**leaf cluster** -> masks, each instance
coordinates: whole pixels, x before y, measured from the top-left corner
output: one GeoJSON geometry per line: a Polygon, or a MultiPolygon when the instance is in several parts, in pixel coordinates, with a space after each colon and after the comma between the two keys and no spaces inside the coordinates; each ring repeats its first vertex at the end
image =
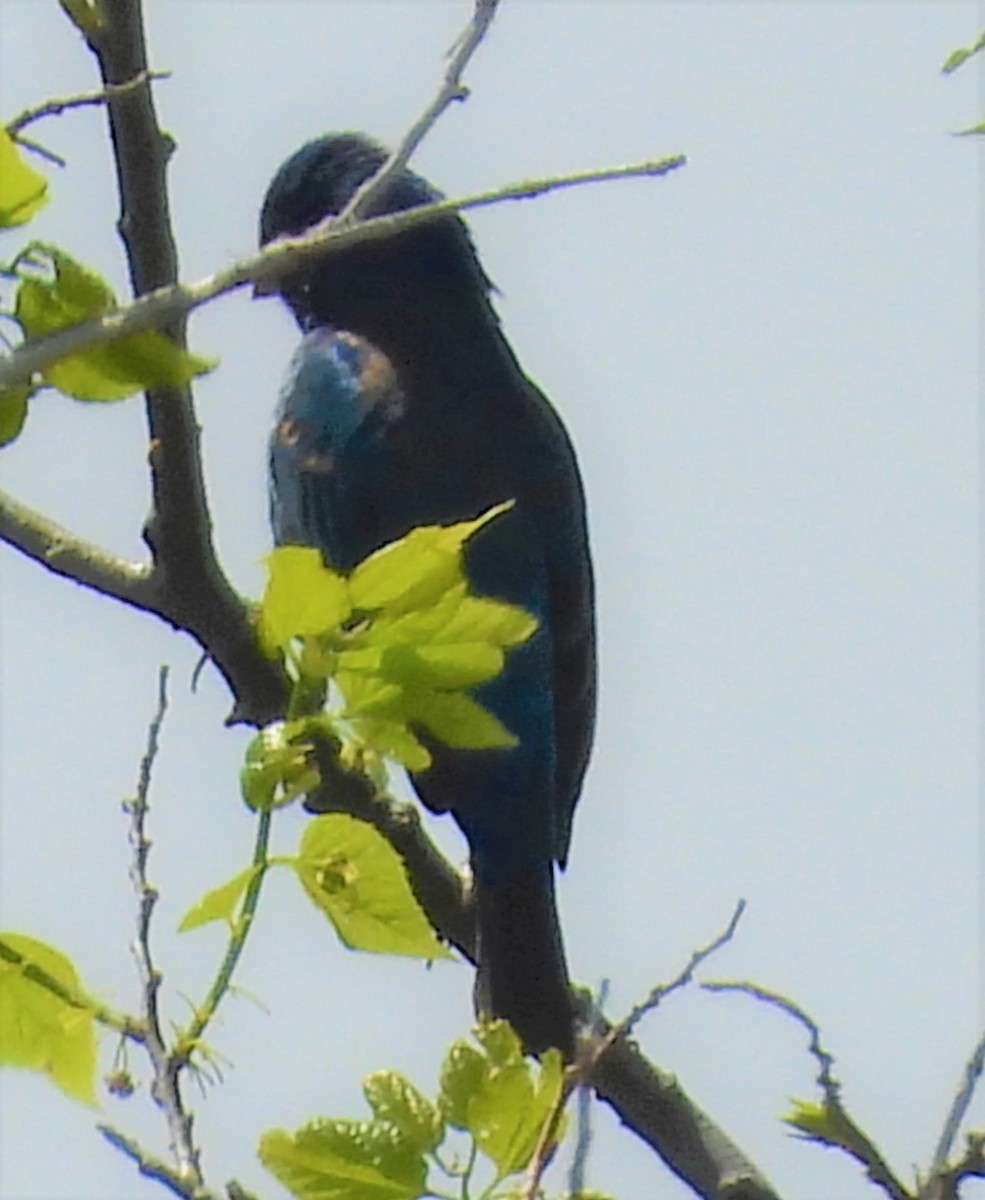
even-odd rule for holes
{"type": "Polygon", "coordinates": [[[259,615],[259,638],[267,654],[281,657],[304,696],[321,696],[332,683],[335,700],[326,713],[285,723],[276,736],[265,730],[247,763],[243,790],[249,804],[259,808],[291,799],[308,785],[298,747],[320,736],[339,742],[342,764],[377,774],[380,760],[391,757],[412,771],[425,771],[432,760],[427,737],[456,748],[483,749],[514,746],[515,736],[469,693],[501,672],[506,651],[531,636],[537,623],[525,610],[500,601],[469,595],[462,552],[466,541],[512,506],[505,502],[471,520],[451,525],[420,527],[371,554],[346,577],[326,566],[318,550],[300,546],[280,546],[268,559],[269,578],[259,615]]]}
{"type": "MultiPolygon", "coordinates": [[[[437,1097],[432,1102],[399,1072],[378,1071],[364,1080],[364,1094],[373,1115],[367,1120],[318,1118],[292,1134],[279,1130],[267,1131],[260,1140],[259,1157],[266,1167],[300,1200],[332,1196],[334,1200],[410,1200],[429,1195],[447,1195],[450,1182],[461,1197],[516,1195],[516,1176],[530,1167],[546,1124],[561,1098],[563,1066],[559,1051],[550,1049],[536,1064],[525,1058],[518,1037],[504,1021],[478,1026],[474,1042],[462,1039],[451,1044],[443,1063],[437,1097]],[[465,1152],[456,1151],[453,1142],[464,1143],[465,1152]]],[[[563,1123],[547,1152],[552,1153],[563,1133],[563,1123]]]]}
{"type": "MultiPolygon", "coordinates": [[[[27,384],[0,390],[0,446],[15,440],[23,428],[30,400],[46,386],[80,401],[118,401],[154,387],[183,385],[214,368],[216,362],[187,352],[162,332],[150,330],[87,348],[53,362],[27,384]]],[[[17,284],[12,309],[0,311],[24,341],[41,338],[91,319],[106,317],[120,306],[107,280],[54,245],[33,240],[8,263],[0,263],[0,273],[17,284]]],[[[29,222],[48,202],[50,191],[46,177],[25,161],[13,137],[0,126],[0,230],[14,228],[29,222]]]]}

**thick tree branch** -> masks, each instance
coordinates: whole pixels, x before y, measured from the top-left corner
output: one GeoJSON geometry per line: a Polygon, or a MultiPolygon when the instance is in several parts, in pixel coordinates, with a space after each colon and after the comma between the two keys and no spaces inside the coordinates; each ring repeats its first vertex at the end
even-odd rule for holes
{"type": "Polygon", "coordinates": [[[280,670],[260,653],[243,602],[231,591],[231,604],[208,611],[205,605],[184,604],[181,592],[168,587],[160,560],[153,565],[133,563],[110,554],[0,490],[0,539],[54,573],[143,612],[159,617],[171,626],[190,634],[223,674],[236,700],[231,719],[260,725],[281,715],[288,688],[280,670]]]}
{"type": "MultiPolygon", "coordinates": [[[[215,556],[200,455],[200,433],[189,388],[161,388],[147,391],[146,406],[150,440],[150,464],[153,510],[145,535],[151,548],[162,610],[171,622],[191,632],[213,657],[228,681],[236,701],[234,718],[263,723],[282,712],[287,687],[277,672],[257,655],[246,609],[221,570],[215,556]]],[[[148,72],[140,0],[101,0],[101,27],[90,39],[103,79],[121,206],[119,230],[125,245],[130,276],[135,296],[175,285],[178,267],[166,189],[166,168],[174,144],[158,127],[151,86],[126,86],[148,72]]],[[[184,311],[168,313],[160,325],[179,344],[184,345],[184,311]]]]}
{"type": "Polygon", "coordinates": [[[150,567],[118,558],[72,533],[0,489],[0,538],[54,573],[142,610],[162,615],[157,585],[150,567]]]}
{"type": "MultiPolygon", "coordinates": [[[[737,1145],[693,1102],[673,1077],[649,1063],[634,1043],[621,1036],[605,1046],[613,1027],[602,1021],[598,1037],[603,1048],[591,1070],[589,1084],[616,1113],[620,1120],[657,1153],[669,1169],[706,1200],[779,1200],[779,1196],[737,1145]]],[[[325,755],[319,755],[326,784],[305,805],[313,812],[346,811],[371,823],[387,837],[404,859],[412,887],[434,928],[470,961],[475,963],[475,933],[474,916],[462,878],[424,831],[417,810],[385,795],[343,784],[324,770],[325,755]]],[[[699,953],[699,962],[733,933],[740,908],[721,938],[699,953]]],[[[576,995],[577,1006],[585,1012],[584,997],[576,995]]],[[[693,959],[683,974],[689,978],[695,964],[693,959]]]]}

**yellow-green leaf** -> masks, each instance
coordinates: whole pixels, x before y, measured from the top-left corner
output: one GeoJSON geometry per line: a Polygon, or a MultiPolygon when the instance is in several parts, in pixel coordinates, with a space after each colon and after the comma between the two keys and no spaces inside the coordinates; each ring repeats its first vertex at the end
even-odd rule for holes
{"type": "Polygon", "coordinates": [[[958,49],[951,53],[940,69],[944,73],[949,73],[955,70],[975,54],[985,50],[985,34],[984,32],[971,47],[958,49]]]}
{"type": "Polygon", "coordinates": [[[300,1200],[415,1200],[426,1193],[427,1163],[420,1153],[393,1129],[380,1123],[319,1119],[309,1123],[292,1135],[282,1130],[269,1131],[261,1136],[257,1154],[265,1167],[300,1200]]]}
{"type": "Polygon", "coordinates": [[[102,27],[103,21],[99,6],[98,0],[59,0],[62,9],[79,30],[87,37],[95,35],[102,27]]]}
{"type": "Polygon", "coordinates": [[[392,759],[414,772],[423,771],[431,765],[432,759],[431,753],[415,734],[402,722],[374,716],[356,716],[351,722],[354,731],[363,742],[381,756],[392,759]]]}
{"type": "Polygon", "coordinates": [[[476,749],[508,748],[517,745],[517,739],[495,716],[464,692],[446,692],[415,690],[407,695],[407,719],[423,726],[434,736],[452,748],[476,749]]]}
{"type": "Polygon", "coordinates": [[[482,597],[466,596],[435,640],[468,642],[481,641],[498,646],[505,647],[521,643],[531,636],[537,627],[537,620],[524,609],[504,602],[482,597]]]}
{"type": "Polygon", "coordinates": [[[179,932],[185,932],[215,921],[226,921],[232,926],[234,918],[244,895],[252,880],[262,868],[250,866],[225,883],[207,893],[191,908],[185,913],[178,926],[179,932]]]}
{"type": "Polygon", "coordinates": [[[304,720],[290,722],[273,722],[259,731],[248,745],[240,775],[241,793],[247,805],[255,811],[267,810],[285,805],[318,786],[319,775],[311,757],[312,745],[305,737],[308,727],[304,720]]]}
{"type": "Polygon", "coordinates": [[[42,174],[28,164],[8,132],[0,125],[0,228],[9,228],[27,223],[48,200],[48,182],[42,174]]]}
{"type": "MultiPolygon", "coordinates": [[[[183,350],[162,333],[147,330],[83,349],[43,368],[41,374],[51,386],[82,401],[118,401],[153,386],[179,386],[212,369],[216,363],[183,350]]],[[[106,280],[55,246],[35,242],[22,258],[19,283],[15,303],[15,316],[28,338],[38,338],[89,319],[101,317],[117,309],[116,299],[106,280]]]]}
{"type": "Polygon", "coordinates": [[[294,638],[323,634],[332,631],[348,618],[351,610],[346,580],[325,565],[319,550],[298,546],[281,546],[267,557],[268,579],[260,613],[260,637],[262,646],[271,655],[284,650],[294,638]]]}
{"type": "Polygon", "coordinates": [[[432,1152],[439,1146],[445,1135],[445,1125],[439,1110],[402,1075],[393,1071],[380,1070],[366,1077],[363,1082],[364,1094],[376,1118],[393,1126],[418,1152],[426,1154],[432,1152]]]}
{"type": "Polygon", "coordinates": [[[432,959],[451,956],[438,939],[412,892],[403,862],[390,843],[372,825],[345,814],[331,813],[313,819],[305,826],[298,857],[292,862],[307,893],[334,926],[343,943],[354,949],[432,959]]]}
{"type": "Polygon", "coordinates": [[[462,548],[465,542],[483,526],[513,506],[511,501],[493,507],[474,520],[447,526],[426,526],[413,529],[405,537],[381,548],[360,563],[349,577],[353,608],[368,611],[388,607],[400,611],[428,606],[438,600],[442,594],[460,583],[463,577],[462,548]]]}
{"type": "Polygon", "coordinates": [[[28,402],[34,390],[29,384],[19,387],[0,389],[0,446],[8,444],[18,437],[26,419],[28,402]]]}
{"type": "Polygon", "coordinates": [[[829,1146],[843,1149],[861,1162],[871,1165],[883,1163],[882,1157],[878,1149],[839,1104],[829,1102],[817,1103],[795,1100],[793,1109],[782,1119],[800,1134],[810,1140],[829,1146]]]}
{"type": "Polygon", "coordinates": [[[488,1058],[467,1040],[459,1039],[450,1046],[443,1063],[440,1075],[439,1107],[448,1123],[461,1130],[470,1130],[469,1108],[472,1101],[481,1091],[489,1074],[490,1066],[488,1058]]]}
{"type": "MultiPolygon", "coordinates": [[[[525,1168],[534,1154],[546,1122],[559,1097],[562,1084],[563,1062],[559,1051],[552,1049],[543,1055],[537,1069],[525,1058],[517,1035],[504,1021],[482,1025],[476,1034],[488,1054],[490,1070],[468,1108],[468,1126],[481,1149],[496,1165],[502,1177],[525,1168]]],[[[559,1126],[557,1137],[563,1133],[563,1127],[559,1126]]]]}
{"type": "Polygon", "coordinates": [[[11,961],[7,955],[0,953],[0,1064],[42,1071],[70,1096],[88,1104],[95,1103],[96,1043],[92,1013],[68,1004],[41,984],[30,978],[25,964],[33,964],[73,994],[82,994],[78,973],[69,959],[53,947],[29,937],[14,933],[2,933],[0,943],[21,961],[11,961]]]}
{"type": "Polygon", "coordinates": [[[504,656],[500,648],[481,642],[460,642],[448,644],[397,645],[386,649],[384,670],[387,677],[401,683],[435,689],[447,690],[469,688],[496,677],[502,669],[504,656]]]}

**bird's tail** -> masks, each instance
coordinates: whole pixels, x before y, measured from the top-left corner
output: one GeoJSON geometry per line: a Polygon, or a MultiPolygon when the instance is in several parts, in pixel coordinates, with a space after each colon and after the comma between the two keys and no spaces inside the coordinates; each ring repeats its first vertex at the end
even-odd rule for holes
{"type": "Polygon", "coordinates": [[[573,1008],[556,905],[552,863],[546,863],[490,883],[476,877],[475,896],[477,919],[479,968],[476,980],[476,1008],[481,1016],[504,1018],[512,1025],[529,1052],[540,1053],[552,1046],[559,1048],[567,1061],[574,1053],[573,1008]]]}

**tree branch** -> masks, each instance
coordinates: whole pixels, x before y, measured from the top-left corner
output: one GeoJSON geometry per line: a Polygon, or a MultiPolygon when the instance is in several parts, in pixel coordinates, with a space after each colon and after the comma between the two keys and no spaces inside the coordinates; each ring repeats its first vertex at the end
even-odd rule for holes
{"type": "Polygon", "coordinates": [[[11,354],[0,357],[0,388],[25,382],[49,364],[89,346],[104,344],[127,334],[165,326],[217,297],[252,283],[268,286],[300,265],[362,243],[392,236],[411,227],[453,213],[487,207],[508,200],[527,199],[558,190],[621,179],[664,176],[686,164],[686,157],[679,155],[662,159],[522,181],[373,218],[343,229],[322,222],[299,236],[279,238],[261,251],[241,259],[196,282],[160,288],[108,314],[26,342],[11,354]]]}
{"type": "Polygon", "coordinates": [[[130,875],[137,901],[137,928],[133,948],[142,990],[142,1013],[145,1030],[145,1044],[153,1072],[152,1097],[165,1116],[171,1138],[171,1150],[177,1165],[176,1178],[193,1190],[203,1184],[198,1153],[192,1134],[193,1116],[183,1105],[179,1076],[181,1065],[169,1051],[162,1031],[158,999],[162,977],[154,962],[150,942],[151,921],[158,896],[147,875],[147,862],[150,846],[146,833],[146,820],[149,809],[148,797],[152,771],[158,750],[160,732],[167,706],[167,667],[162,667],[159,674],[157,708],[148,730],[146,750],[141,762],[136,795],[124,807],[130,818],[129,839],[132,852],[130,875]]]}
{"type": "MultiPolygon", "coordinates": [[[[692,1101],[673,1077],[650,1064],[631,1040],[620,1037],[599,1052],[587,1082],[627,1126],[654,1150],[672,1172],[690,1185],[703,1200],[779,1200],[778,1194],[736,1144],[692,1101]]],[[[372,824],[387,837],[404,860],[413,891],[436,931],[475,964],[475,920],[463,879],[423,830],[417,809],[367,789],[340,786],[323,772],[326,784],[305,802],[312,812],[346,811],[372,824]]],[[[699,962],[731,935],[741,910],[737,910],[724,934],[705,950],[697,952],[699,962]]],[[[599,1037],[604,1048],[612,1026],[602,1021],[599,1037]]],[[[586,1006],[578,992],[574,998],[582,1013],[586,1006]]],[[[693,958],[682,976],[696,965],[693,958]]]]}
{"type": "Polygon", "coordinates": [[[468,97],[469,92],[462,82],[462,74],[484,38],[497,11],[499,0],[476,0],[473,16],[450,53],[451,60],[437,94],[379,170],[359,187],[335,220],[339,226],[354,224],[365,216],[375,197],[383,192],[389,183],[405,169],[413,153],[449,106],[468,97]]]}
{"type": "Polygon", "coordinates": [[[236,701],[229,720],[261,725],[282,715],[288,684],[279,669],[259,652],[243,601],[230,590],[231,601],[209,612],[204,602],[191,606],[182,602],[182,594],[168,587],[161,562],[150,565],[132,563],[112,555],[0,490],[0,539],[55,574],[159,618],[175,628],[190,634],[222,673],[236,701]],[[228,619],[233,603],[235,619],[228,619]]]}
{"type": "Polygon", "coordinates": [[[140,73],[125,83],[117,85],[111,85],[99,91],[78,94],[70,97],[51,99],[41,104],[23,111],[5,125],[9,135],[20,140],[18,136],[22,130],[30,124],[47,117],[60,115],[66,111],[82,107],[103,105],[107,103],[111,97],[124,94],[151,81],[170,78],[172,72],[147,70],[140,73]]]}
{"type": "Polygon", "coordinates": [[[56,574],[139,609],[162,615],[156,582],[150,567],[118,558],[72,533],[0,489],[0,539],[56,574]]]}
{"type": "MultiPolygon", "coordinates": [[[[219,566],[214,551],[201,462],[200,433],[189,388],[154,388],[145,395],[149,431],[152,515],[144,535],[152,551],[155,575],[169,620],[192,633],[217,662],[235,696],[234,718],[261,723],[280,714],[286,697],[286,681],[257,653],[247,611],[219,566]]],[[[134,294],[140,295],[174,285],[179,269],[166,190],[166,170],[174,142],[158,128],[151,86],[127,87],[128,83],[148,73],[141,0],[101,0],[101,26],[90,38],[107,94],[107,108],[121,207],[118,230],[124,242],[134,294]]],[[[163,315],[160,325],[179,345],[184,345],[184,311],[176,310],[163,315]]]]}

